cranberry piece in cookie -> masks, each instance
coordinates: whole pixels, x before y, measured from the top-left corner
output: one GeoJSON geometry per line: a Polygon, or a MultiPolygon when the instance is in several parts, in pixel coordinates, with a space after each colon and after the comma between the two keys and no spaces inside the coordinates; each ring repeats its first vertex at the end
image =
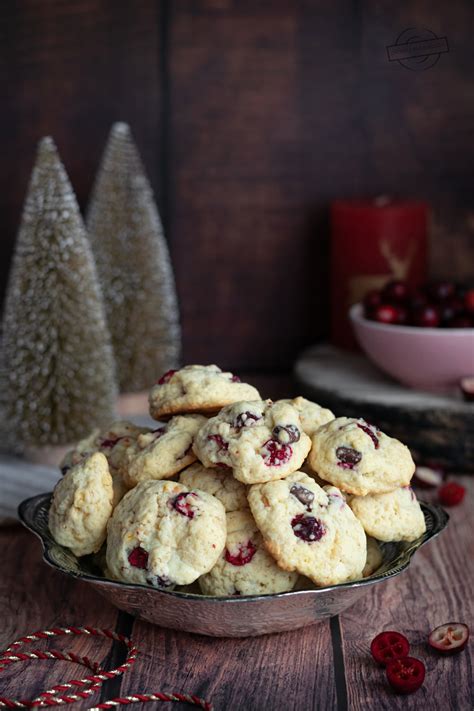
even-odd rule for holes
{"type": "Polygon", "coordinates": [[[295,536],[307,542],[315,542],[321,539],[326,532],[326,530],[323,523],[314,517],[310,516],[305,516],[304,514],[300,514],[292,519],[291,524],[295,536]]]}
{"type": "Polygon", "coordinates": [[[374,444],[375,449],[379,449],[379,442],[378,438],[375,433],[373,427],[367,423],[359,422],[357,422],[357,426],[369,436],[372,440],[374,444]]]}
{"type": "Polygon", "coordinates": [[[176,369],[170,369],[160,377],[160,378],[157,382],[158,385],[162,385],[169,382],[169,381],[172,377],[177,371],[176,369]]]}
{"type": "Polygon", "coordinates": [[[250,539],[246,544],[242,544],[239,548],[237,554],[231,554],[227,548],[224,555],[226,561],[231,564],[235,566],[242,566],[247,564],[251,561],[255,554],[257,549],[250,539]]]}
{"type": "Polygon", "coordinates": [[[207,439],[216,443],[219,452],[222,451],[227,451],[228,449],[228,442],[225,441],[221,435],[217,434],[210,434],[212,435],[208,435],[207,439]]]}
{"type": "Polygon", "coordinates": [[[298,442],[300,438],[301,434],[299,429],[293,424],[282,426],[277,426],[273,428],[272,434],[274,439],[283,444],[288,444],[298,442]]]}
{"type": "Polygon", "coordinates": [[[288,463],[292,455],[292,448],[288,445],[282,444],[270,438],[262,447],[262,456],[266,466],[278,467],[288,463]]]}
{"type": "Polygon", "coordinates": [[[338,466],[348,469],[352,469],[360,462],[362,458],[362,454],[358,451],[354,449],[345,446],[341,446],[336,449],[336,456],[338,460],[338,466]]]}
{"type": "Polygon", "coordinates": [[[250,427],[255,425],[258,421],[262,419],[262,417],[254,413],[246,411],[239,414],[236,419],[233,426],[237,429],[241,429],[243,427],[250,427]]]}
{"type": "Polygon", "coordinates": [[[200,498],[193,492],[182,492],[170,501],[170,505],[179,513],[191,519],[193,519],[195,515],[195,510],[191,506],[191,502],[186,500],[190,497],[200,498]]]}
{"type": "Polygon", "coordinates": [[[290,493],[301,503],[306,506],[307,510],[311,512],[311,506],[314,500],[314,493],[305,487],[300,484],[294,483],[290,489],[290,493]]]}
{"type": "Polygon", "coordinates": [[[128,561],[131,566],[142,569],[146,569],[147,567],[149,553],[145,549],[140,546],[136,546],[129,554],[128,557],[128,561]]]}

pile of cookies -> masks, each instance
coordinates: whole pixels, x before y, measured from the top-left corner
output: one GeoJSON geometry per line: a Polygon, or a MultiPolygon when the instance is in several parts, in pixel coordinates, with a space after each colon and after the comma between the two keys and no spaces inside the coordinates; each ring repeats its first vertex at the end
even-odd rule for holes
{"type": "Polygon", "coordinates": [[[166,373],[150,391],[150,415],[160,423],[154,430],[123,422],[114,423],[107,432],[95,432],[66,455],[61,467],[64,475],[55,488],[49,515],[49,526],[54,539],[80,556],[101,552],[106,578],[171,590],[196,583],[202,594],[216,596],[268,594],[315,586],[325,586],[356,580],[373,573],[383,561],[378,541],[412,541],[425,533],[425,519],[409,483],[416,467],[407,447],[361,419],[334,416],[330,411],[301,397],[290,400],[263,400],[255,388],[216,366],[192,365],[166,373]]]}

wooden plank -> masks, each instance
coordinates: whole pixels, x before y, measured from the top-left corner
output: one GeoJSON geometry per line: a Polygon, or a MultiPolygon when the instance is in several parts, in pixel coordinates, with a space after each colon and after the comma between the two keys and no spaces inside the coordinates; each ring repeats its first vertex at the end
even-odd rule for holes
{"type": "Polygon", "coordinates": [[[160,187],[161,94],[160,89],[160,3],[149,0],[138,3],[118,3],[111,0],[80,0],[70,3],[59,0],[25,0],[21,3],[2,3],[0,11],[1,38],[4,62],[0,88],[2,97],[2,170],[0,176],[0,222],[2,226],[0,242],[0,290],[5,288],[9,260],[20,218],[22,205],[38,139],[44,135],[53,135],[81,205],[85,205],[110,126],[114,121],[123,120],[129,122],[155,189],[160,187]]]}
{"type": "MultiPolygon", "coordinates": [[[[458,711],[470,711],[474,706],[474,690],[472,680],[473,648],[472,643],[458,656],[442,657],[427,647],[426,640],[429,633],[434,627],[449,621],[461,621],[471,625],[474,618],[474,602],[472,592],[474,586],[472,521],[474,512],[474,479],[467,477],[458,478],[468,489],[465,501],[458,507],[449,509],[451,518],[446,531],[416,554],[408,570],[385,584],[373,587],[370,592],[341,616],[341,623],[350,711],[394,711],[408,708],[412,711],[424,711],[428,708],[451,709],[458,711]],[[421,659],[427,667],[425,685],[408,699],[392,693],[385,680],[385,674],[372,660],[369,649],[371,639],[380,632],[387,629],[400,631],[410,640],[412,655],[421,659]]],[[[434,499],[435,495],[419,491],[420,498],[434,499]]]]}
{"type": "Polygon", "coordinates": [[[325,621],[311,627],[293,632],[243,639],[220,639],[167,631],[138,620],[134,627],[134,639],[141,651],[140,658],[132,676],[123,678],[121,693],[125,695],[134,691],[183,691],[196,694],[213,702],[217,709],[231,709],[235,711],[297,711],[335,708],[336,695],[329,621],[325,621]]]}
{"type": "MultiPolygon", "coordinates": [[[[32,534],[18,526],[0,529],[0,547],[2,551],[2,572],[0,578],[0,646],[2,650],[16,638],[39,630],[57,626],[78,626],[85,625],[115,629],[118,614],[116,609],[86,585],[58,573],[50,568],[42,561],[40,544],[32,534]]],[[[28,698],[60,682],[84,676],[84,668],[73,664],[50,661],[16,663],[1,674],[0,687],[2,696],[18,698],[28,698]]],[[[102,663],[107,658],[112,645],[106,641],[99,641],[84,637],[56,639],[48,648],[72,651],[79,655],[86,655],[102,663]]],[[[92,705],[86,701],[77,707],[86,709],[92,705]]],[[[35,648],[44,649],[49,645],[37,642],[35,648]]]]}

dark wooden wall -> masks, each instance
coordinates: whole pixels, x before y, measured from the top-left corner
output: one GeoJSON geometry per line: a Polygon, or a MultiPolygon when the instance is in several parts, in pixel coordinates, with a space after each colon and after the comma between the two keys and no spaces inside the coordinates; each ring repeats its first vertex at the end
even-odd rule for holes
{"type": "Polygon", "coordinates": [[[433,203],[432,274],[464,278],[473,278],[474,206],[474,83],[474,6],[471,1],[417,0],[411,3],[272,0],[25,0],[0,4],[2,68],[1,76],[0,281],[3,289],[37,139],[46,133],[54,136],[81,203],[84,207],[111,122],[121,119],[130,122],[150,176],[166,226],[178,283],[184,331],[184,356],[187,362],[213,361],[238,369],[285,369],[302,347],[326,336],[328,325],[328,243],[327,208],[330,198],[385,193],[426,198],[433,203]],[[387,60],[386,49],[405,28],[422,26],[448,38],[450,49],[429,71],[415,72],[387,60]]]}

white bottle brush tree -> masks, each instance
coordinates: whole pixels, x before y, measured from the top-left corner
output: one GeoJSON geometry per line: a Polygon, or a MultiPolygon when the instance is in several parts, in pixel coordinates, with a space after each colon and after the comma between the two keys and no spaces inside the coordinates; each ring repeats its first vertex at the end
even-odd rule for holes
{"type": "Polygon", "coordinates": [[[4,310],[2,344],[3,415],[10,434],[10,443],[17,449],[70,443],[88,434],[94,427],[106,425],[112,419],[116,396],[115,371],[113,356],[95,264],[75,196],[52,139],[44,137],[40,142],[36,162],[30,182],[10,273],[4,310]]]}
{"type": "Polygon", "coordinates": [[[112,128],[93,190],[86,220],[104,297],[107,321],[111,335],[121,392],[137,392],[150,388],[163,372],[177,366],[180,354],[180,332],[178,308],[173,273],[168,250],[154,197],[128,126],[117,122],[112,128]]]}

